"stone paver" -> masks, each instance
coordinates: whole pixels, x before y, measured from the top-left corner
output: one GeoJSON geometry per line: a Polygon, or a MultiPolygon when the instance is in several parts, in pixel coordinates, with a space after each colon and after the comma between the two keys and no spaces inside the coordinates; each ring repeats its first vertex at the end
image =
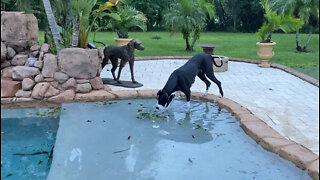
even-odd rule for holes
{"type": "MultiPolygon", "coordinates": [[[[301,144],[317,154],[319,154],[319,88],[290,74],[278,69],[272,68],[260,68],[255,64],[229,61],[228,71],[215,73],[216,77],[222,82],[222,87],[224,91],[224,96],[234,101],[247,108],[254,114],[261,119],[278,132],[285,137],[301,144]]],[[[169,60],[136,61],[134,68],[135,80],[145,85],[135,90],[162,89],[168,78],[173,71],[184,64],[187,60],[179,60],[171,59],[169,60]]],[[[204,92],[205,88],[205,84],[197,77],[190,91],[204,92]]],[[[131,80],[129,67],[127,64],[122,71],[120,80],[131,80]]],[[[112,78],[110,70],[112,65],[108,64],[101,72],[101,77],[106,78],[112,78]]],[[[219,95],[218,88],[213,82],[208,93],[219,95]]],[[[128,90],[126,88],[115,86],[110,86],[112,90],[128,90]]]]}

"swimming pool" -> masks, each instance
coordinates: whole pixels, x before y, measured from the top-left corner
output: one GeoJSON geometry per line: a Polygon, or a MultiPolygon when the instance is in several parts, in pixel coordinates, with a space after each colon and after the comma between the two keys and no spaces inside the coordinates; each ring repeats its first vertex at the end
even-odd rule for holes
{"type": "Polygon", "coordinates": [[[34,109],[25,109],[1,110],[1,179],[42,179],[46,179],[51,165],[53,148],[55,143],[55,138],[58,127],[59,118],[59,114],[49,108],[38,108],[34,109]]]}
{"type": "Polygon", "coordinates": [[[47,179],[162,179],[291,179],[311,179],[307,172],[298,168],[292,163],[271,152],[265,150],[240,129],[239,122],[226,109],[220,108],[214,103],[197,101],[192,101],[190,114],[185,109],[185,102],[179,99],[175,100],[168,111],[161,113],[154,112],[155,99],[135,99],[129,100],[83,103],[63,104],[51,168],[47,179]]]}

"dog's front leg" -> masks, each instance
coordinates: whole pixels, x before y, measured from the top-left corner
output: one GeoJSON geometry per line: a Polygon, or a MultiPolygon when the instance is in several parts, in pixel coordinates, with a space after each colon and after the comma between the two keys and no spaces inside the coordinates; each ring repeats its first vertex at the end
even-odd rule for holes
{"type": "Polygon", "coordinates": [[[137,81],[135,81],[134,74],[134,68],[133,70],[134,64],[134,60],[130,60],[132,61],[129,61],[131,75],[132,81],[133,83],[137,83],[137,81]]]}
{"type": "Polygon", "coordinates": [[[186,96],[187,104],[186,102],[187,108],[187,110],[190,111],[190,106],[191,108],[190,104],[191,92],[190,90],[186,90],[184,91],[183,91],[186,96]]]}

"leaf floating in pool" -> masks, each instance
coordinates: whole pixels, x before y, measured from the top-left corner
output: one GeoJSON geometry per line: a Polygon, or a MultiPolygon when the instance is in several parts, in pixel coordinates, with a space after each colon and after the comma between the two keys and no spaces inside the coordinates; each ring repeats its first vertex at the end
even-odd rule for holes
{"type": "Polygon", "coordinates": [[[87,122],[93,122],[91,120],[87,120],[87,122]]]}
{"type": "Polygon", "coordinates": [[[28,113],[28,115],[32,115],[34,113],[28,113]]]}
{"type": "Polygon", "coordinates": [[[195,138],[194,134],[193,136],[192,134],[192,138],[195,138]]]}
{"type": "Polygon", "coordinates": [[[247,172],[243,170],[239,171],[240,173],[247,174],[247,172]]]}
{"type": "Polygon", "coordinates": [[[140,106],[143,106],[143,104],[140,104],[140,106]]]}
{"type": "Polygon", "coordinates": [[[197,124],[195,129],[203,129],[203,127],[202,126],[197,124]]]}
{"type": "Polygon", "coordinates": [[[127,103],[130,105],[133,103],[129,102],[127,103]]]}
{"type": "Polygon", "coordinates": [[[183,125],[179,122],[177,124],[179,125],[183,125]]]}
{"type": "Polygon", "coordinates": [[[131,136],[128,136],[128,140],[130,140],[131,136]]]}
{"type": "Polygon", "coordinates": [[[138,109],[138,112],[142,112],[142,110],[140,109],[138,109]]]}
{"type": "Polygon", "coordinates": [[[104,120],[102,120],[102,122],[107,122],[104,120]]]}
{"type": "Polygon", "coordinates": [[[194,163],[193,162],[189,157],[188,160],[190,163],[194,163]]]}

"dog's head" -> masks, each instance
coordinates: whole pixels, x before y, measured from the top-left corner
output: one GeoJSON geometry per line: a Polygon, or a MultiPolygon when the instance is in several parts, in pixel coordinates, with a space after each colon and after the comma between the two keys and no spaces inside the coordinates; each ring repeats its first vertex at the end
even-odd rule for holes
{"type": "Polygon", "coordinates": [[[144,45],[143,47],[142,42],[137,39],[135,39],[131,40],[128,44],[128,47],[132,49],[133,51],[135,49],[140,50],[144,50],[144,45]]]}
{"type": "Polygon", "coordinates": [[[157,97],[156,98],[158,102],[157,101],[157,105],[156,109],[159,110],[163,110],[169,106],[169,105],[172,101],[175,96],[175,94],[168,95],[164,90],[159,90],[157,94],[157,97]]]}

